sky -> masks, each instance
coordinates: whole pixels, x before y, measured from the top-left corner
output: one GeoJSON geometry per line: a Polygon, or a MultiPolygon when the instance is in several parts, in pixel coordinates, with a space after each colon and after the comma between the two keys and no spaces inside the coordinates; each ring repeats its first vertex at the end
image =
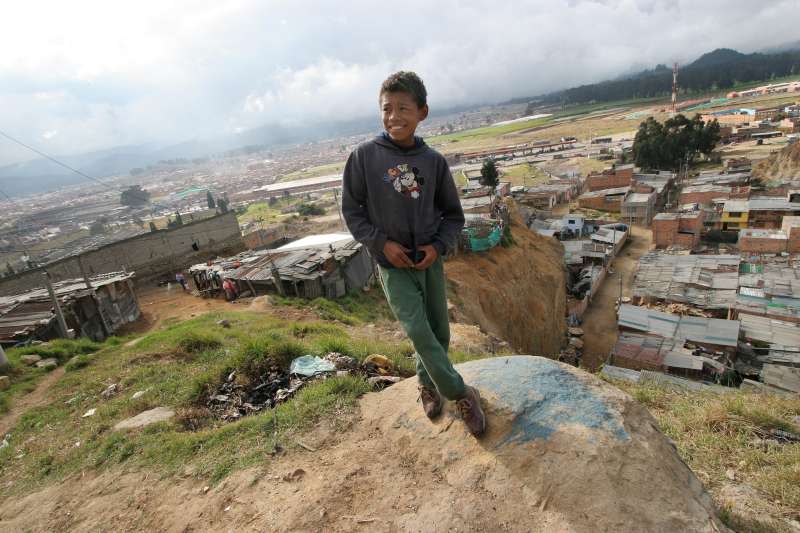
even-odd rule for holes
{"type": "MultiPolygon", "coordinates": [[[[66,155],[131,144],[168,143],[235,133],[270,123],[294,124],[375,116],[377,126],[377,88],[388,74],[400,69],[417,71],[426,82],[431,109],[478,103],[492,103],[598,81],[660,63],[689,62],[704,53],[725,46],[747,53],[797,40],[800,0],[545,0],[406,0],[402,3],[369,1],[141,0],[123,3],[104,0],[28,0],[5,5],[0,27],[0,130],[48,153],[66,155]]],[[[0,137],[0,166],[37,157],[0,137]]]]}

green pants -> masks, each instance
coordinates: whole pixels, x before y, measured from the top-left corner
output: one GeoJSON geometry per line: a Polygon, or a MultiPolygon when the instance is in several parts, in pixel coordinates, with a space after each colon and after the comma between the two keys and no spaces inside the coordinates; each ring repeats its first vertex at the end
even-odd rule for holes
{"type": "Polygon", "coordinates": [[[465,393],[465,386],[462,378],[454,368],[448,358],[448,351],[450,334],[443,260],[439,257],[429,268],[423,271],[380,267],[381,281],[387,300],[395,315],[413,344],[417,354],[416,368],[418,377],[421,384],[431,389],[436,388],[448,401],[462,398],[465,393]]]}

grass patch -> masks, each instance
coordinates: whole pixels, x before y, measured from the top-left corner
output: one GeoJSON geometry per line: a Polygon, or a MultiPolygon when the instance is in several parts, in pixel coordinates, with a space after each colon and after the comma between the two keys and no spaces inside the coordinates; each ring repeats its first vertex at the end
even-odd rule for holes
{"type": "Polygon", "coordinates": [[[46,404],[26,411],[11,432],[10,446],[0,451],[0,477],[12,493],[28,491],[86,469],[103,469],[122,464],[170,475],[180,472],[213,480],[222,479],[231,472],[257,464],[263,464],[277,441],[285,448],[293,448],[293,436],[323,419],[341,429],[353,420],[348,416],[358,397],[368,390],[368,384],[359,376],[337,377],[308,385],[292,398],[273,410],[251,415],[229,424],[209,416],[202,402],[234,369],[238,380],[252,380],[273,367],[286,368],[295,356],[341,351],[361,360],[371,353],[382,353],[392,360],[402,375],[413,375],[413,350],[407,342],[383,342],[378,339],[352,337],[343,327],[324,322],[296,322],[279,320],[256,313],[241,311],[204,315],[169,325],[144,337],[132,347],[115,342],[94,355],[80,354],[66,374],[51,387],[46,404]],[[173,406],[179,414],[174,420],[123,433],[112,431],[115,423],[157,406],[173,406]],[[99,395],[111,383],[117,383],[121,392],[107,400],[99,395]],[[223,318],[231,323],[230,329],[216,324],[223,318]],[[184,350],[193,353],[192,357],[175,357],[184,350]],[[97,409],[94,416],[82,418],[89,409],[97,409]],[[136,391],[147,392],[133,400],[136,391]]]}
{"type": "MultiPolygon", "coordinates": [[[[779,429],[795,432],[799,430],[792,422],[792,418],[800,413],[800,398],[737,391],[718,397],[709,393],[683,392],[665,389],[653,384],[636,385],[614,382],[646,406],[657,420],[661,430],[676,443],[680,455],[694,471],[704,473],[704,482],[712,491],[728,482],[725,471],[732,468],[736,473],[738,483],[746,483],[757,489],[767,497],[787,509],[787,515],[796,519],[800,517],[800,443],[782,444],[762,439],[770,430],[779,429]]],[[[754,523],[739,530],[746,531],[770,531],[754,523]]],[[[743,518],[730,513],[730,524],[744,524],[743,518]]]]}
{"type": "Polygon", "coordinates": [[[429,137],[429,144],[434,144],[438,145],[442,144],[459,142],[480,140],[500,136],[506,134],[524,130],[535,127],[539,127],[551,122],[551,117],[546,117],[520,122],[496,126],[486,126],[433,137],[429,137]]]}
{"type": "Polygon", "coordinates": [[[322,320],[337,321],[347,325],[355,325],[383,320],[395,321],[394,315],[389,307],[381,290],[374,288],[368,292],[357,291],[334,300],[330,300],[323,298],[318,298],[311,300],[293,297],[273,296],[273,302],[278,305],[288,305],[300,308],[312,308],[322,320]]]}

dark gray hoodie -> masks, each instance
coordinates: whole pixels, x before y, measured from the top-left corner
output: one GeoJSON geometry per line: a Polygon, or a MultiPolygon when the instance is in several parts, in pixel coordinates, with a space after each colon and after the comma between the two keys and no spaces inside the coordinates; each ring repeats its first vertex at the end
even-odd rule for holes
{"type": "Polygon", "coordinates": [[[383,135],[357,146],[349,157],[344,170],[342,210],[347,226],[356,240],[367,246],[378,262],[385,267],[392,267],[382,252],[387,239],[395,241],[414,251],[412,258],[422,259],[415,252],[420,245],[432,244],[441,255],[454,246],[464,223],[464,217],[459,197],[447,163],[442,155],[429,147],[419,138],[413,148],[405,149],[396,145],[383,135]]]}

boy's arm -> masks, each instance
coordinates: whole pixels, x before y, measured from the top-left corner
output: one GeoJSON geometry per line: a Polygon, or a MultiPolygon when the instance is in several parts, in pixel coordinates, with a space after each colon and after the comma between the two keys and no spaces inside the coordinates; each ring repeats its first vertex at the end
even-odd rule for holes
{"type": "Polygon", "coordinates": [[[443,256],[447,250],[455,247],[459,234],[464,226],[465,220],[459,196],[448,165],[444,163],[444,174],[439,181],[436,193],[435,202],[442,212],[442,219],[438,231],[434,236],[431,244],[435,247],[439,255],[443,256]]]}
{"type": "Polygon", "coordinates": [[[355,239],[372,251],[374,255],[382,253],[387,239],[386,235],[372,224],[369,218],[367,207],[367,189],[363,163],[360,159],[355,149],[348,158],[343,175],[342,213],[348,228],[355,239]]]}

